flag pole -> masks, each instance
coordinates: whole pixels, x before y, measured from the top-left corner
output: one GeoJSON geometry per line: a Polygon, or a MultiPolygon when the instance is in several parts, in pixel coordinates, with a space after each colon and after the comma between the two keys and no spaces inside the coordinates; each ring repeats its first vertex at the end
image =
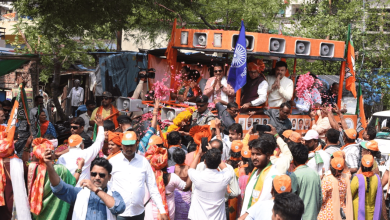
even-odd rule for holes
{"type": "Polygon", "coordinates": [[[343,84],[345,75],[345,69],[346,61],[342,61],[340,72],[339,87],[338,96],[337,105],[340,110],[341,108],[341,101],[343,88],[343,84]]]}
{"type": "Polygon", "coordinates": [[[241,107],[240,103],[241,105],[241,89],[239,89],[238,91],[237,89],[236,96],[236,103],[238,104],[239,108],[241,107]]]}

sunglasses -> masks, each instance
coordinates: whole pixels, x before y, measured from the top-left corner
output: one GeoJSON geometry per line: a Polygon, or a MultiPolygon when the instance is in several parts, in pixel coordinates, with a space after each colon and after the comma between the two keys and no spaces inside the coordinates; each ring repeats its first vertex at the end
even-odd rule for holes
{"type": "Polygon", "coordinates": [[[223,72],[223,70],[214,70],[214,73],[223,72]]]}
{"type": "Polygon", "coordinates": [[[103,173],[91,172],[91,176],[94,177],[96,177],[99,173],[99,175],[101,178],[105,178],[106,174],[103,173]]]}
{"type": "Polygon", "coordinates": [[[111,98],[107,97],[103,97],[103,100],[109,100],[111,98]]]}
{"type": "Polygon", "coordinates": [[[79,129],[79,126],[71,126],[71,129],[75,130],[79,129]]]}
{"type": "Polygon", "coordinates": [[[240,111],[238,110],[228,109],[231,111],[234,113],[236,113],[240,111]]]}
{"type": "Polygon", "coordinates": [[[199,107],[203,107],[207,104],[200,105],[196,104],[196,105],[199,109],[199,107]]]}

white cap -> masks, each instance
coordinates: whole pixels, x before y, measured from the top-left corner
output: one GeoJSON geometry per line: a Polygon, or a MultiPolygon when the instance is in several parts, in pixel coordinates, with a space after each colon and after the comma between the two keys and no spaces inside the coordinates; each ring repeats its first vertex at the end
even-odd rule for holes
{"type": "Polygon", "coordinates": [[[317,131],[313,130],[309,130],[305,135],[303,138],[305,140],[309,140],[318,139],[319,137],[319,135],[317,131]]]}

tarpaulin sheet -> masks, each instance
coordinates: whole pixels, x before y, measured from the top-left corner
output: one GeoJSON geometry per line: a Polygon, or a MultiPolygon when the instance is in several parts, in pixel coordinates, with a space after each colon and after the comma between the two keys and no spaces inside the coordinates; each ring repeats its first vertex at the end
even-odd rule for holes
{"type": "Polygon", "coordinates": [[[145,68],[147,67],[147,58],[146,54],[139,53],[135,52],[127,52],[129,53],[124,53],[112,55],[107,57],[102,57],[99,59],[100,73],[103,90],[105,91],[109,90],[114,96],[115,92],[119,90],[120,95],[127,97],[130,92],[135,90],[137,85],[135,80],[137,76],[139,69],[138,67],[145,68]],[[142,60],[137,60],[137,55],[142,57],[142,60]],[[112,83],[112,85],[107,85],[106,86],[107,82],[112,83]],[[110,77],[110,79],[106,79],[106,75],[110,77]],[[114,89],[116,91],[111,91],[110,90],[114,89]]]}
{"type": "Polygon", "coordinates": [[[24,64],[30,61],[26,60],[1,60],[1,55],[0,57],[0,76],[2,76],[14,71],[19,68],[24,64]]]}

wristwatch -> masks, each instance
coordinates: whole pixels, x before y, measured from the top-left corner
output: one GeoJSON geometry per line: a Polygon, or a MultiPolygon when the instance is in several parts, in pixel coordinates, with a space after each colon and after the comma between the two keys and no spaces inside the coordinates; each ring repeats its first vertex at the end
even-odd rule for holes
{"type": "Polygon", "coordinates": [[[82,172],[82,170],[80,169],[76,169],[75,173],[77,173],[81,174],[82,172]]]}
{"type": "Polygon", "coordinates": [[[102,188],[98,187],[95,192],[96,196],[98,193],[98,192],[102,190],[102,188]]]}

